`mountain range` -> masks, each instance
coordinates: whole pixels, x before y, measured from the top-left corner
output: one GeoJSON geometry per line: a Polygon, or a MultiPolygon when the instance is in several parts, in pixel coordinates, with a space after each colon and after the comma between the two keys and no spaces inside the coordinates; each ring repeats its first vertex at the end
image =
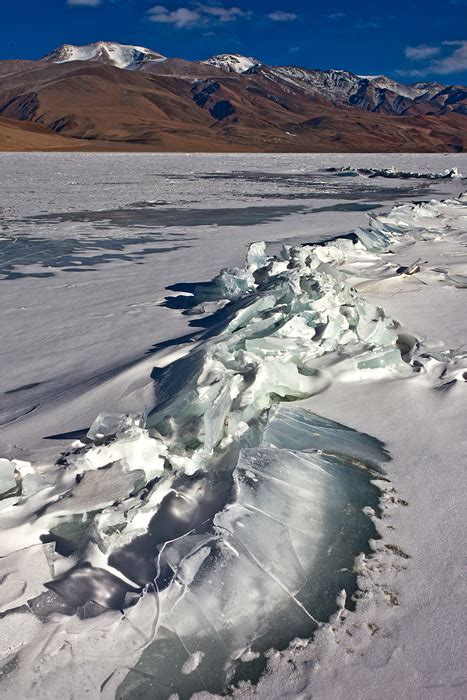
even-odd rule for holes
{"type": "Polygon", "coordinates": [[[0,60],[0,150],[135,150],[158,151],[232,151],[411,152],[464,151],[467,147],[467,88],[431,82],[402,83],[385,76],[358,76],[346,70],[321,70],[290,66],[272,66],[248,56],[225,54],[198,61],[170,58],[150,49],[111,42],[98,42],[84,46],[63,45],[39,60],[0,60]]]}

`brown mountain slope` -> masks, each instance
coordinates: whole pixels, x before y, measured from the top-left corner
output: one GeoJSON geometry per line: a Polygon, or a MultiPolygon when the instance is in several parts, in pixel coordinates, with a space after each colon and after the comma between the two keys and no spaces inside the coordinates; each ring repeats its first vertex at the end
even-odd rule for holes
{"type": "MultiPolygon", "coordinates": [[[[79,139],[60,135],[37,123],[28,122],[5,118],[0,116],[0,152],[51,151],[56,152],[60,151],[103,152],[152,152],[157,149],[150,143],[130,143],[123,141],[106,141],[79,139]]],[[[165,152],[194,152],[199,151],[208,152],[231,151],[231,148],[222,149],[222,145],[206,137],[194,139],[188,136],[185,138],[169,135],[158,146],[157,150],[165,152]]],[[[237,148],[238,151],[250,149],[237,148]]]]}
{"type": "Polygon", "coordinates": [[[164,61],[158,62],[151,62],[142,64],[139,70],[144,73],[155,75],[180,77],[184,79],[200,79],[212,77],[225,77],[225,72],[219,68],[198,62],[175,58],[171,58],[164,61]]]}
{"type": "Polygon", "coordinates": [[[33,61],[25,60],[4,60],[0,62],[0,79],[6,76],[21,72],[26,70],[29,68],[33,68],[37,66],[37,62],[33,61]]]}
{"type": "Polygon", "coordinates": [[[74,150],[80,148],[81,142],[60,135],[38,124],[31,123],[8,119],[0,117],[0,151],[59,150],[74,150]]]}
{"type": "Polygon", "coordinates": [[[241,76],[227,74],[208,67],[209,77],[203,78],[204,66],[195,77],[185,62],[165,66],[163,76],[149,71],[129,71],[93,62],[46,63],[42,62],[0,62],[0,113],[3,117],[37,123],[76,141],[76,147],[89,147],[122,150],[227,151],[236,150],[267,151],[459,151],[467,148],[466,117],[461,114],[395,116],[336,105],[319,95],[310,95],[280,82],[274,82],[261,73],[241,76]]]}
{"type": "MultiPolygon", "coordinates": [[[[125,150],[125,144],[120,145],[111,142],[91,141],[81,140],[63,136],[37,123],[28,122],[5,118],[0,116],[0,151],[104,151],[125,150]]],[[[143,146],[140,150],[147,150],[143,146]]]]}

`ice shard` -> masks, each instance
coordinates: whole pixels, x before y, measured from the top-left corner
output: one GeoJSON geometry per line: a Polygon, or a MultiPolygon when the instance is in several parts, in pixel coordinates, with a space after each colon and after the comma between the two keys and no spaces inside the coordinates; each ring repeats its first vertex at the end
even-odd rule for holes
{"type": "Polygon", "coordinates": [[[371,464],[378,470],[381,464],[388,461],[390,457],[383,443],[375,438],[301,408],[295,407],[288,404],[279,404],[277,408],[273,411],[264,433],[263,444],[272,446],[276,448],[307,452],[318,451],[333,454],[340,454],[367,464],[371,464]]]}
{"type": "Polygon", "coordinates": [[[96,419],[89,430],[87,434],[88,439],[95,442],[107,438],[114,437],[118,434],[124,432],[126,428],[134,425],[138,417],[134,416],[111,413],[101,413],[96,419]]]}

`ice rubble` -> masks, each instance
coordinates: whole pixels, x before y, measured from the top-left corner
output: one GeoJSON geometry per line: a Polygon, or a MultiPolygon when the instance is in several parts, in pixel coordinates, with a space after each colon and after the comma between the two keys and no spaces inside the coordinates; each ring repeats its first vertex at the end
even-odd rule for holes
{"type": "Polygon", "coordinates": [[[28,614],[43,621],[40,631],[24,638],[18,663],[31,669],[41,660],[34,682],[55,690],[66,687],[65,677],[79,678],[85,665],[91,691],[103,686],[120,697],[152,697],[155,688],[176,690],[182,698],[202,688],[221,693],[228,683],[257,676],[264,667],[264,652],[273,646],[286,646],[293,636],[307,636],[335,610],[339,589],[351,586],[354,553],[365,549],[374,529],[363,508],[377,509],[379,491],[371,481],[388,455],[380,441],[295,406],[293,402],[325,390],[331,380],[396,379],[413,376],[423,359],[428,372],[433,364],[463,363],[460,358],[425,352],[416,339],[401,332],[396,322],[354,290],[353,282],[401,274],[391,262],[391,251],[414,241],[441,238],[467,216],[467,197],[456,200],[398,207],[385,216],[371,217],[367,228],[357,228],[354,239],[337,239],[321,246],[284,247],[278,256],[267,256],[264,242],[251,246],[245,267],[222,271],[214,281],[196,291],[194,302],[219,301],[226,303],[223,325],[215,336],[209,333],[190,353],[157,372],[157,403],[145,420],[140,416],[100,415],[89,431],[86,444],[63,456],[51,469],[0,461],[3,494],[0,509],[2,578],[9,583],[0,593],[0,605],[5,617],[28,614]],[[56,651],[45,656],[38,653],[39,638],[56,651]],[[68,640],[74,653],[66,655],[59,641],[68,640]],[[34,581],[28,581],[27,568],[35,568],[34,581]]]}
{"type": "Polygon", "coordinates": [[[355,168],[351,166],[345,166],[341,168],[332,167],[325,170],[328,172],[334,173],[346,176],[359,175],[366,176],[370,178],[382,177],[386,178],[403,179],[427,179],[432,180],[455,179],[464,179],[464,175],[458,171],[457,167],[450,168],[438,173],[429,172],[405,171],[401,171],[397,170],[393,167],[379,169],[377,168],[355,168]]]}

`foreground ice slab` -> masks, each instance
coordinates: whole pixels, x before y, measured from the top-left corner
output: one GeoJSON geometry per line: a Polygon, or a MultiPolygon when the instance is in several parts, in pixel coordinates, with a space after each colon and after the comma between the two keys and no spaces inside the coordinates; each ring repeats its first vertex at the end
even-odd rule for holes
{"type": "Polygon", "coordinates": [[[148,417],[100,415],[88,433],[87,444],[72,450],[53,465],[38,467],[2,460],[3,498],[0,509],[2,579],[10,582],[0,602],[7,636],[15,625],[17,635],[4,656],[13,670],[2,682],[6,697],[35,693],[69,697],[71,691],[123,698],[165,697],[176,691],[182,699],[203,688],[219,693],[243,678],[256,679],[265,667],[265,652],[272,647],[283,648],[296,636],[307,637],[336,610],[339,591],[354,589],[353,561],[375,534],[373,521],[364,513],[377,511],[379,492],[373,481],[389,457],[381,441],[303,409],[296,402],[325,391],[332,382],[344,382],[351,393],[353,381],[399,381],[425,371],[436,387],[450,385],[465,373],[466,358],[460,351],[449,356],[426,348],[380,308],[356,292],[354,284],[413,274],[411,264],[402,272],[391,261],[392,251],[420,240],[439,240],[456,235],[456,222],[466,222],[467,199],[400,207],[357,230],[354,238],[339,239],[322,246],[284,247],[278,256],[268,256],[262,243],[250,248],[246,266],[224,271],[195,295],[194,302],[217,301],[224,311],[215,335],[211,330],[189,353],[156,373],[156,402],[148,417]],[[35,568],[31,582],[24,573],[35,568]]]}
{"type": "Polygon", "coordinates": [[[234,482],[229,504],[214,518],[211,539],[194,533],[164,549],[161,561],[169,562],[174,576],[167,590],[160,594],[160,625],[157,639],[147,647],[139,662],[118,690],[118,697],[166,697],[175,690],[182,698],[204,688],[221,694],[228,682],[257,677],[266,664],[263,653],[272,647],[284,648],[294,636],[310,637],[319,621],[326,620],[335,609],[335,600],[341,589],[352,585],[353,552],[365,547],[371,528],[363,510],[364,504],[377,508],[378,490],[370,483],[370,474],[364,467],[344,458],[260,447],[242,450],[233,475],[234,482]],[[185,675],[182,669],[188,651],[200,659],[195,674],[185,675]],[[180,547],[185,558],[180,560],[180,547]]]}

